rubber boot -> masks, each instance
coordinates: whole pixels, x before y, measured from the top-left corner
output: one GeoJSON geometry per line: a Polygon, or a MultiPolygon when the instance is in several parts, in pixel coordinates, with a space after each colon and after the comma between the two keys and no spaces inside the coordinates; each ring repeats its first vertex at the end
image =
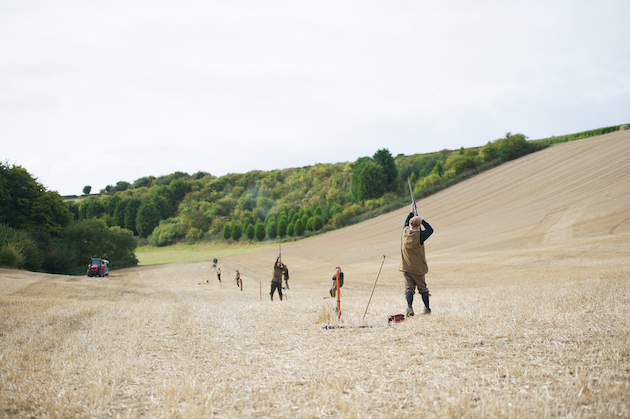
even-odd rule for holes
{"type": "Polygon", "coordinates": [[[283,295],[281,294],[279,294],[280,299],[282,302],[283,298],[283,295]]]}
{"type": "Polygon", "coordinates": [[[406,299],[408,304],[408,308],[412,308],[413,304],[413,292],[411,292],[407,291],[405,295],[406,295],[406,299]]]}
{"type": "Polygon", "coordinates": [[[273,293],[270,293],[271,299],[272,302],[273,300],[273,293]]]}
{"type": "Polygon", "coordinates": [[[431,312],[430,306],[429,303],[429,292],[423,292],[421,295],[426,309],[425,314],[430,314],[431,312]]]}
{"type": "Polygon", "coordinates": [[[406,292],[406,298],[408,305],[408,307],[406,311],[406,317],[410,317],[414,315],[413,306],[412,308],[413,302],[413,292],[406,292]]]}

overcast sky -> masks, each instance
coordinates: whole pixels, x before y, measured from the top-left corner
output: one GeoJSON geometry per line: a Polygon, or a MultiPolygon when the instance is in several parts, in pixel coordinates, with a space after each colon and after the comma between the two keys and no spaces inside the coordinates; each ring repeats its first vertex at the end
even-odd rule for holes
{"type": "Polygon", "coordinates": [[[95,192],[121,180],[131,182],[143,176],[203,171],[216,175],[350,161],[387,147],[394,156],[482,145],[511,131],[535,139],[630,122],[630,1],[504,1],[342,1],[172,1],[0,0],[0,160],[24,167],[49,189],[65,195],[80,194],[86,184],[95,192]]]}

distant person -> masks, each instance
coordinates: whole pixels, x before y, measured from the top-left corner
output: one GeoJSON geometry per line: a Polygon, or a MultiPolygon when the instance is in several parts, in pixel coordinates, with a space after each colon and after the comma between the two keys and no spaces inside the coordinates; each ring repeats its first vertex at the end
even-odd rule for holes
{"type": "Polygon", "coordinates": [[[406,317],[414,316],[413,305],[413,298],[416,288],[421,295],[425,306],[425,314],[430,314],[431,312],[429,301],[430,294],[425,281],[425,275],[428,271],[428,267],[425,255],[424,243],[434,231],[430,225],[421,217],[414,214],[412,204],[412,212],[407,216],[402,233],[401,246],[401,264],[399,270],[402,271],[405,281],[405,293],[408,306],[406,313],[406,317]]]}
{"type": "Polygon", "coordinates": [[[221,283],[221,272],[220,268],[217,267],[216,270],[217,276],[220,283],[221,283]]]}
{"type": "Polygon", "coordinates": [[[333,283],[331,288],[329,292],[330,292],[331,297],[335,297],[336,296],[337,286],[337,277],[339,277],[339,288],[343,287],[344,281],[344,273],[342,272],[340,267],[336,267],[336,269],[335,273],[332,278],[333,283]]]}
{"type": "Polygon", "coordinates": [[[286,289],[289,289],[288,281],[289,279],[289,274],[288,267],[284,264],[282,264],[283,272],[283,276],[285,283],[286,289]]]}
{"type": "Polygon", "coordinates": [[[240,287],[240,274],[238,270],[236,270],[236,283],[237,287],[240,287]]]}
{"type": "Polygon", "coordinates": [[[219,259],[215,258],[213,260],[213,268],[216,268],[217,266],[218,260],[219,259]]]}
{"type": "Polygon", "coordinates": [[[273,301],[274,292],[277,289],[281,302],[283,298],[282,287],[282,283],[283,265],[279,258],[279,256],[274,264],[273,277],[271,283],[271,292],[270,290],[271,301],[273,301]]]}

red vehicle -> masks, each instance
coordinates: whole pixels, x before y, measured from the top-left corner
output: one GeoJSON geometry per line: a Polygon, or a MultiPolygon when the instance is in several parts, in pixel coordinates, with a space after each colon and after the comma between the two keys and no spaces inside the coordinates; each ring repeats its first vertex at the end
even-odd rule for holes
{"type": "Polygon", "coordinates": [[[88,277],[92,277],[96,276],[103,277],[109,275],[109,261],[104,259],[98,258],[91,258],[91,259],[88,265],[87,274],[88,277]]]}

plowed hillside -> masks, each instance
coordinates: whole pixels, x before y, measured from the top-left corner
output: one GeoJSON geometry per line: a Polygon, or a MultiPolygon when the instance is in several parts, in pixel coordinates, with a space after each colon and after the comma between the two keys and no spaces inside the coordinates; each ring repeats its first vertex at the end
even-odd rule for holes
{"type": "Polygon", "coordinates": [[[401,227],[409,210],[404,208],[363,223],[281,247],[282,256],[291,273],[284,301],[271,301],[268,294],[276,248],[219,259],[223,282],[219,284],[210,260],[114,271],[109,278],[66,277],[0,269],[0,417],[296,417],[401,418],[630,417],[630,132],[621,132],[555,146],[503,165],[418,202],[419,211],[436,231],[426,243],[432,313],[424,317],[420,297],[415,302],[416,316],[387,327],[387,316],[406,311],[401,274],[398,270],[401,227]],[[336,302],[328,294],[335,266],[341,266],[346,276],[341,298],[341,320],[332,311],[336,302]],[[384,254],[385,262],[366,315],[367,303],[384,254]],[[236,288],[234,270],[241,270],[244,289],[236,288]],[[347,327],[325,330],[323,324],[347,327]]]}
{"type": "MultiPolygon", "coordinates": [[[[417,203],[419,212],[436,231],[426,244],[430,272],[426,278],[435,285],[452,276],[454,271],[466,271],[470,276],[461,279],[473,281],[489,269],[498,269],[505,264],[523,263],[523,267],[539,268],[545,266],[571,265],[588,267],[588,271],[614,268],[617,263],[608,263],[609,257],[630,256],[630,132],[624,131],[562,144],[508,163],[468,180],[417,203]]],[[[380,280],[401,282],[398,267],[400,251],[400,231],[410,208],[404,208],[369,221],[282,248],[283,257],[296,283],[302,281],[315,282],[332,277],[335,266],[342,266],[348,282],[371,282],[376,276],[383,254],[386,258],[380,280]]],[[[226,258],[225,263],[247,271],[257,278],[268,280],[277,251],[269,250],[243,256],[226,258]]]]}

